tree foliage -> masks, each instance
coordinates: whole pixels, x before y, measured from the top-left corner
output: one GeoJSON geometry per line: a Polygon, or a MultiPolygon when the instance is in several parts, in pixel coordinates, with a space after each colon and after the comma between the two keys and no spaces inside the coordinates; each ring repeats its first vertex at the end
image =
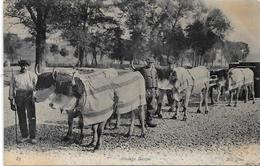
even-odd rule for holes
{"type": "Polygon", "coordinates": [[[224,43],[223,52],[224,56],[228,63],[235,62],[243,60],[245,60],[248,55],[249,55],[250,51],[248,44],[243,42],[235,42],[227,41],[224,43]]]}
{"type": "Polygon", "coordinates": [[[40,0],[42,1],[36,0],[9,0],[11,1],[6,1],[7,5],[7,8],[5,12],[5,15],[9,17],[17,18],[19,23],[23,24],[26,28],[27,27],[30,34],[35,37],[36,49],[36,66],[38,66],[40,71],[45,62],[46,33],[48,33],[52,31],[53,30],[53,26],[51,26],[52,16],[56,17],[56,9],[58,8],[61,1],[59,0],[40,0]]]}
{"type": "Polygon", "coordinates": [[[19,38],[17,34],[10,33],[6,33],[5,35],[4,33],[4,53],[8,55],[8,59],[9,58],[13,61],[17,57],[16,53],[18,48],[19,49],[21,47],[22,43],[21,39],[19,38]]]}
{"type": "Polygon", "coordinates": [[[187,32],[187,36],[190,47],[194,50],[195,54],[194,55],[193,65],[195,66],[202,65],[206,63],[208,58],[210,57],[206,56],[211,54],[204,54],[209,51],[213,48],[213,47],[215,43],[221,43],[225,36],[227,32],[227,31],[231,29],[230,23],[229,21],[219,9],[214,9],[210,11],[207,14],[205,19],[199,19],[195,20],[195,21],[187,26],[185,30],[187,32]],[[220,24],[221,26],[218,25],[220,24]]]}
{"type": "MultiPolygon", "coordinates": [[[[249,49],[247,43],[237,44],[224,42],[227,33],[232,29],[229,21],[220,9],[207,9],[201,1],[197,0],[138,0],[131,1],[127,0],[116,0],[112,1],[108,0],[101,1],[85,0],[13,0],[8,3],[9,4],[5,15],[18,18],[19,22],[25,25],[35,40],[36,48],[36,64],[43,64],[44,58],[47,34],[53,32],[59,32],[60,36],[68,41],[75,49],[74,56],[77,57],[81,66],[86,66],[89,61],[88,59],[92,54],[91,64],[96,65],[99,63],[97,57],[99,56],[101,61],[104,56],[119,60],[122,64],[124,60],[135,60],[139,61],[148,56],[153,56],[161,62],[165,62],[165,58],[169,59],[173,59],[177,62],[186,58],[190,59],[193,66],[208,64],[214,60],[216,56],[216,48],[223,49],[229,61],[232,61],[246,57],[249,53],[249,49]],[[243,50],[240,54],[236,49],[243,50]],[[187,57],[183,57],[188,52],[187,57]],[[218,47],[216,43],[220,43],[218,47]],[[187,50],[192,50],[192,53],[187,50]]],[[[48,50],[54,54],[58,53],[59,51],[56,45],[52,45],[48,50]]],[[[65,48],[60,50],[61,56],[67,56],[67,51],[65,48]]]]}

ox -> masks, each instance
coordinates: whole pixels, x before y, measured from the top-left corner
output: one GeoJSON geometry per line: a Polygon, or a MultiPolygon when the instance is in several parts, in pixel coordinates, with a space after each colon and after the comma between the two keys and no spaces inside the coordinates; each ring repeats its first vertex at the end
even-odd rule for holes
{"type": "Polygon", "coordinates": [[[226,97],[225,93],[227,90],[226,83],[228,70],[226,69],[219,69],[217,70],[211,70],[210,73],[211,81],[210,79],[210,84],[209,95],[211,100],[211,104],[214,104],[215,102],[213,98],[213,90],[215,89],[217,92],[217,97],[216,102],[219,103],[220,96],[222,95],[224,99],[224,101],[226,101],[226,97]]]}
{"type": "MultiPolygon", "coordinates": [[[[169,81],[169,77],[172,71],[173,66],[170,62],[168,67],[162,67],[160,68],[156,67],[157,72],[158,76],[158,88],[157,105],[157,109],[155,113],[157,116],[158,114],[158,118],[162,118],[161,109],[163,101],[163,98],[166,93],[167,97],[169,106],[170,105],[172,105],[174,101],[173,102],[172,95],[172,88],[173,88],[169,81]]],[[[131,67],[133,71],[137,71],[141,73],[141,68],[136,68],[133,63],[133,60],[131,63],[131,67]]],[[[172,108],[171,108],[167,111],[171,112],[172,110],[172,108]]]]}
{"type": "Polygon", "coordinates": [[[172,118],[172,119],[176,119],[177,115],[181,102],[183,102],[183,113],[184,111],[183,121],[187,120],[186,114],[186,110],[188,106],[189,101],[191,94],[200,94],[200,103],[197,112],[200,114],[203,101],[205,98],[205,113],[208,113],[208,98],[209,82],[210,74],[206,67],[201,66],[199,67],[194,68],[190,69],[187,69],[180,67],[175,68],[172,73],[170,77],[170,81],[173,86],[173,97],[176,102],[177,102],[176,111],[172,118]]]}
{"type": "MultiPolygon", "coordinates": [[[[49,104],[54,108],[59,108],[66,111],[71,114],[75,113],[81,115],[87,125],[91,125],[94,133],[92,141],[89,145],[95,145],[94,150],[101,148],[102,144],[102,135],[104,128],[105,124],[114,111],[119,115],[124,113],[131,112],[131,124],[127,135],[131,136],[133,132],[134,122],[135,117],[134,110],[139,109],[140,111],[140,120],[142,128],[141,136],[144,136],[144,111],[143,107],[146,103],[144,93],[145,95],[145,83],[141,75],[141,74],[132,72],[118,77],[108,79],[106,78],[93,79],[89,78],[83,79],[77,77],[73,77],[62,82],[56,81],[55,94],[57,95],[51,99],[53,101],[49,104]],[[131,93],[126,93],[127,90],[131,90],[131,93]]],[[[83,138],[83,134],[82,132],[81,137],[83,138]]]]}
{"type": "Polygon", "coordinates": [[[228,72],[227,85],[229,93],[230,91],[230,96],[228,106],[232,106],[231,105],[233,98],[234,93],[236,93],[236,97],[234,106],[237,106],[239,95],[241,89],[245,90],[246,93],[245,98],[245,102],[249,101],[248,100],[248,91],[250,91],[252,95],[253,99],[253,105],[255,102],[254,83],[254,74],[252,70],[248,68],[231,68],[228,72]]]}
{"type": "MultiPolygon", "coordinates": [[[[55,71],[51,72],[48,72],[40,74],[37,72],[38,76],[38,80],[36,85],[36,89],[37,91],[33,99],[37,102],[41,102],[45,100],[49,97],[50,99],[58,96],[55,96],[54,92],[58,90],[56,90],[57,83],[66,82],[67,82],[68,78],[70,81],[73,77],[68,74],[64,73],[59,73],[55,71]]],[[[72,129],[73,119],[77,117],[79,117],[79,127],[81,131],[81,134],[79,142],[81,143],[83,138],[83,125],[84,127],[83,121],[83,117],[80,111],[76,110],[75,111],[71,111],[71,112],[67,111],[68,115],[68,126],[69,126],[67,134],[63,139],[63,141],[67,141],[71,139],[72,137],[72,129]]],[[[96,71],[95,72],[92,70],[88,71],[84,71],[85,75],[83,76],[88,77],[106,77],[111,78],[117,76],[117,71],[113,69],[108,69],[104,70],[96,71]]],[[[81,86],[78,86],[78,88],[74,89],[74,95],[75,95],[80,98],[82,93],[84,89],[82,85],[79,80],[77,78],[75,79],[78,84],[81,84],[81,86]]],[[[66,108],[70,104],[68,101],[68,105],[64,105],[61,107],[61,111],[61,112],[65,109],[62,109],[62,108],[66,108]]],[[[54,107],[50,102],[50,107],[54,108],[54,107]]],[[[69,100],[65,98],[64,98],[61,100],[69,100]]]]}
{"type": "MultiPolygon", "coordinates": [[[[173,107],[172,105],[177,104],[174,101],[172,91],[173,86],[171,82],[170,84],[170,77],[172,73],[174,68],[174,64],[169,63],[169,66],[166,68],[155,68],[157,69],[158,77],[158,84],[159,94],[157,102],[158,102],[158,105],[156,114],[157,114],[159,118],[162,118],[161,111],[162,104],[164,95],[166,94],[167,95],[168,103],[171,106],[169,110],[168,111],[168,112],[172,112],[173,111],[173,107]]],[[[189,65],[188,67],[187,65],[186,69],[190,69],[189,65]]],[[[176,105],[176,109],[177,109],[177,105],[176,105]]]]}

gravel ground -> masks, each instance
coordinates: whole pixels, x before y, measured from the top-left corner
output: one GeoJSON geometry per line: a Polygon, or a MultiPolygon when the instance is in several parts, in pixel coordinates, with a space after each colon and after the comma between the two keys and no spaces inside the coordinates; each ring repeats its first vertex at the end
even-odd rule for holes
{"type": "MultiPolygon", "coordinates": [[[[14,117],[14,112],[10,111],[6,95],[5,95],[4,110],[4,134],[5,164],[16,165],[16,164],[37,165],[54,165],[99,164],[186,164],[212,164],[216,165],[223,164],[260,164],[260,110],[259,108],[260,102],[259,98],[254,106],[251,101],[246,104],[240,101],[238,107],[227,107],[223,102],[217,105],[210,105],[210,113],[205,115],[196,113],[196,97],[188,109],[187,122],[180,121],[182,114],[178,120],[171,120],[172,113],[167,112],[166,106],[163,113],[164,119],[156,119],[158,126],[155,128],[148,128],[146,134],[146,138],[140,138],[141,130],[137,119],[134,132],[134,136],[130,138],[123,136],[127,133],[130,122],[126,115],[122,119],[122,123],[120,128],[115,130],[105,130],[103,140],[103,149],[93,152],[93,148],[78,145],[73,141],[64,143],[60,140],[66,133],[67,129],[66,114],[62,114],[57,110],[50,110],[47,106],[47,102],[43,103],[37,104],[37,136],[38,142],[35,146],[28,143],[16,145],[15,140],[14,117]]],[[[84,131],[85,137],[84,144],[90,143],[91,139],[91,129],[86,127],[84,131]]],[[[75,124],[74,133],[75,140],[79,135],[79,131],[75,124]]],[[[8,94],[6,86],[5,88],[5,94],[8,94]]]]}

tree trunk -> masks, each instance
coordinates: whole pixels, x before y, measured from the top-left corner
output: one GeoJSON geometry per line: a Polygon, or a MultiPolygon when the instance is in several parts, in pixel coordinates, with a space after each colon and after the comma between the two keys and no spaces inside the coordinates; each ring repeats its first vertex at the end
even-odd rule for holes
{"type": "Polygon", "coordinates": [[[79,46],[79,54],[78,58],[79,58],[80,67],[84,67],[86,65],[85,56],[85,48],[81,46],[79,46]]]}
{"type": "Polygon", "coordinates": [[[45,54],[46,38],[46,29],[45,29],[41,27],[36,29],[39,29],[37,30],[36,39],[36,57],[35,70],[37,66],[37,68],[39,72],[42,72],[45,66],[46,66],[45,59],[45,54]]]}
{"type": "Polygon", "coordinates": [[[93,53],[93,59],[92,61],[96,67],[97,65],[97,52],[95,47],[94,46],[93,51],[92,55],[93,53]]]}

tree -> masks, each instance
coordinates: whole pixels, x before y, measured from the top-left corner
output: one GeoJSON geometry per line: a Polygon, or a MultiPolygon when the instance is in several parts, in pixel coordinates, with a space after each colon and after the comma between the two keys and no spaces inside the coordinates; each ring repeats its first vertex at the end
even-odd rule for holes
{"type": "Polygon", "coordinates": [[[59,48],[57,44],[51,44],[50,49],[50,51],[53,55],[54,57],[54,55],[59,53],[59,51],[60,53],[59,48]]]}
{"type": "Polygon", "coordinates": [[[142,0],[129,1],[127,0],[121,0],[117,5],[122,12],[121,11],[121,16],[122,20],[126,20],[125,23],[130,35],[129,48],[128,46],[129,53],[131,53],[130,57],[131,57],[130,61],[134,60],[135,59],[139,60],[143,58],[145,56],[151,56],[149,51],[148,44],[149,37],[150,31],[150,27],[148,26],[146,16],[148,12],[149,14],[149,5],[148,1],[142,0]]]}
{"type": "Polygon", "coordinates": [[[45,57],[46,37],[46,33],[47,33],[52,31],[52,27],[50,23],[51,21],[51,16],[56,16],[55,12],[56,10],[57,5],[60,4],[59,0],[11,0],[5,2],[8,3],[7,8],[5,14],[7,16],[17,18],[19,23],[23,24],[24,26],[28,28],[30,34],[34,37],[35,37],[36,51],[36,65],[35,68],[37,65],[40,72],[45,64],[45,57]]]}
{"type": "Polygon", "coordinates": [[[235,42],[227,41],[224,43],[223,52],[224,56],[228,63],[236,62],[238,61],[245,60],[248,55],[249,55],[250,51],[248,44],[243,42],[235,42]]]}
{"type": "Polygon", "coordinates": [[[205,54],[207,51],[213,47],[215,43],[219,42],[221,43],[224,39],[225,36],[227,32],[231,29],[230,22],[219,9],[213,9],[207,13],[206,17],[204,20],[203,18],[195,20],[195,21],[187,26],[185,30],[187,33],[187,35],[189,42],[190,47],[194,50],[194,56],[193,65],[195,66],[202,65],[207,62],[204,60],[207,58],[206,55],[211,55],[209,54],[205,54]]]}
{"type": "Polygon", "coordinates": [[[22,42],[20,38],[19,38],[17,34],[10,33],[6,33],[5,35],[4,33],[4,52],[10,57],[12,62],[13,62],[16,57],[16,53],[17,49],[21,48],[22,42]]]}
{"type": "MultiPolygon", "coordinates": [[[[117,22],[111,16],[107,16],[104,11],[106,10],[106,4],[105,6],[102,1],[82,0],[68,1],[63,2],[63,7],[57,12],[60,13],[56,19],[56,27],[62,31],[62,37],[68,40],[72,46],[76,47],[77,53],[79,60],[79,66],[85,66],[87,61],[87,54],[89,50],[93,53],[93,57],[96,57],[97,49],[96,50],[97,43],[100,43],[101,41],[98,37],[102,36],[109,27],[113,26],[117,22]]],[[[96,62],[96,58],[93,60],[96,62]]]]}

